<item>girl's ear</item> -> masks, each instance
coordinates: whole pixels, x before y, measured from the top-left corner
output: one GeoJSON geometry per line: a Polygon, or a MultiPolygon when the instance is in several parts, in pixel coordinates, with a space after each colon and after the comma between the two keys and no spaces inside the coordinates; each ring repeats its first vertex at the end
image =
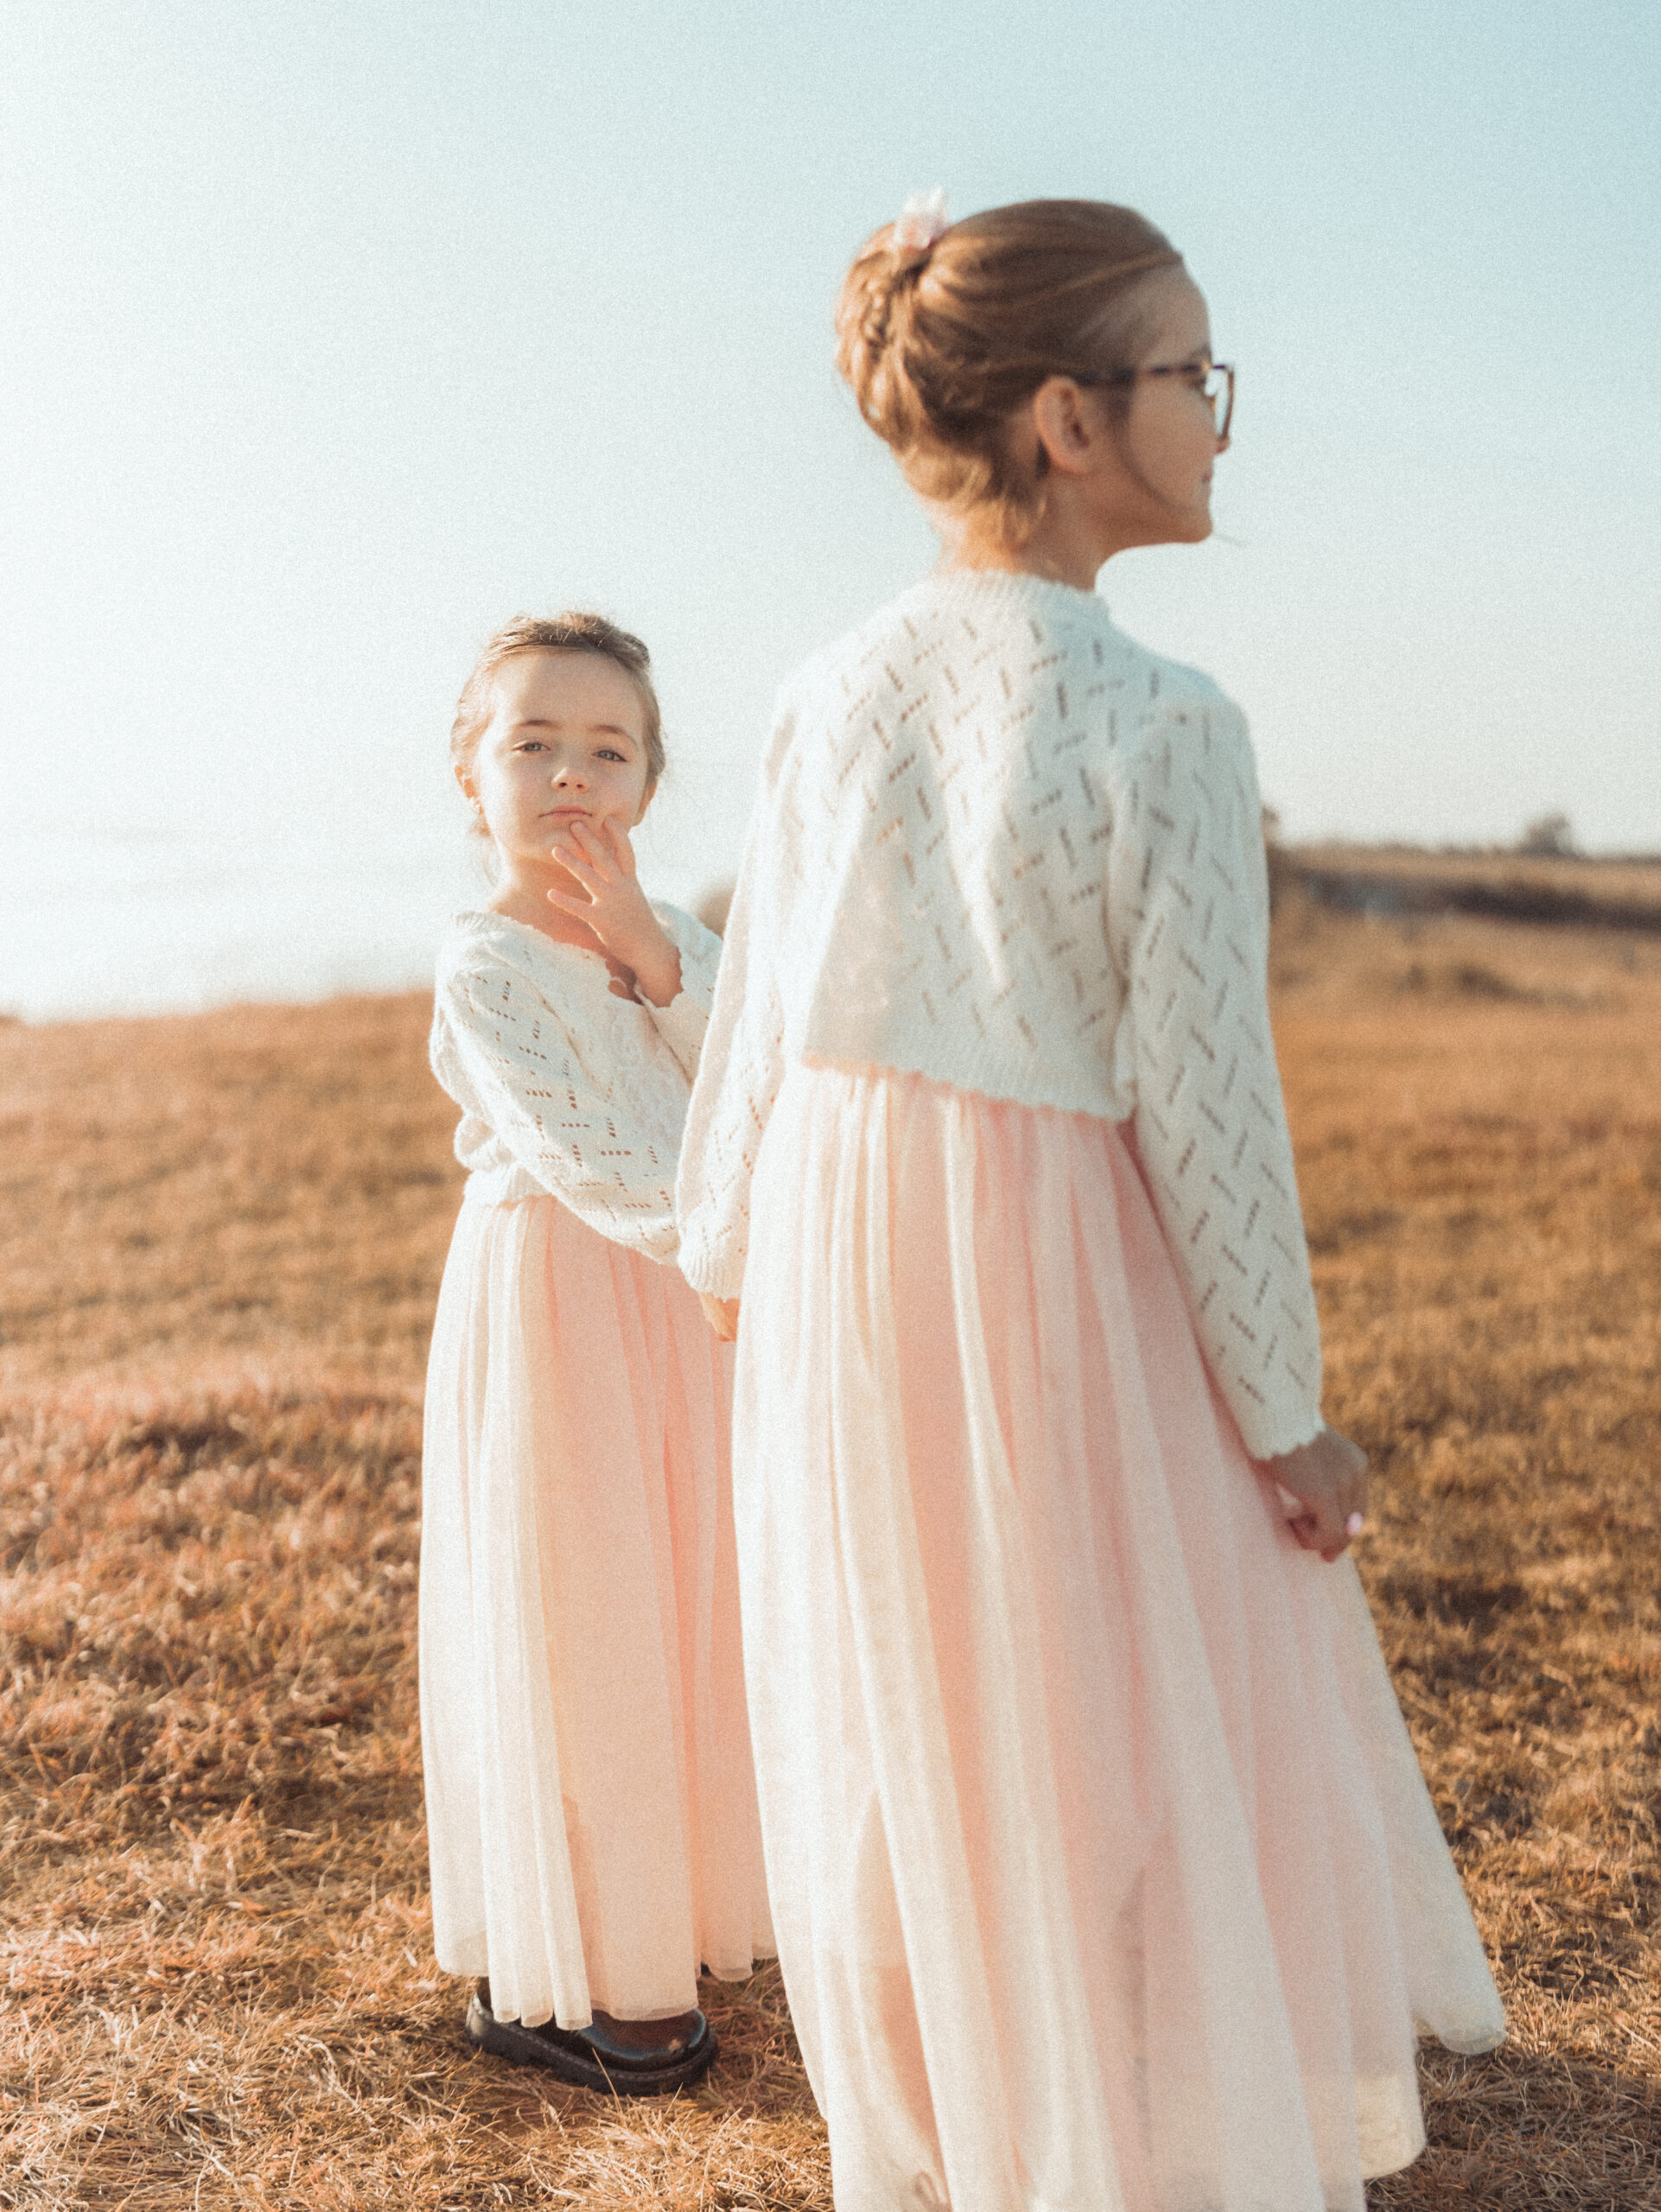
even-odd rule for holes
{"type": "Polygon", "coordinates": [[[646,783],[641,801],[630,827],[636,827],[643,820],[655,794],[659,783],[654,777],[646,783]]]}
{"type": "Polygon", "coordinates": [[[1047,378],[1032,397],[1033,422],[1042,452],[1051,467],[1068,475],[1086,474],[1096,454],[1101,431],[1086,413],[1082,390],[1070,377],[1056,376],[1047,378]]]}
{"type": "Polygon", "coordinates": [[[461,763],[455,763],[453,766],[453,772],[462,794],[470,803],[476,802],[476,794],[469,770],[461,763]]]}

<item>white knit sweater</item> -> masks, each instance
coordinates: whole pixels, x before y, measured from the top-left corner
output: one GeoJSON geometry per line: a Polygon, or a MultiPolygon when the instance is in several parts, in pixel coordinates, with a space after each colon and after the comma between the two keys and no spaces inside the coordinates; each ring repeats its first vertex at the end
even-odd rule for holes
{"type": "Polygon", "coordinates": [[[751,1176],[784,1070],[794,1061],[905,1071],[998,1100],[1134,1122],[1141,1160],[1210,1366],[1253,1454],[1264,1458],[1306,1442],[1320,1427],[1321,1358],[1317,1319],[1266,1003],[1267,889],[1254,763],[1243,715],[1206,677],[1149,653],[1117,631],[1096,595],[1028,576],[978,572],[931,576],[799,670],[783,691],[730,919],[707,1042],[686,1127],[678,1191],[683,1270],[695,1288],[735,1297],[743,1280],[751,1176]]]}
{"type": "Polygon", "coordinates": [[[677,1159],[690,1086],[710,1007],[720,942],[690,915],[652,901],[681,957],[682,990],[665,1009],[616,995],[606,962],[597,952],[556,942],[530,925],[486,910],[457,914],[439,952],[430,1058],[438,1082],[463,1110],[455,1142],[457,1157],[470,1171],[466,1196],[470,1203],[505,1203],[551,1194],[603,1236],[661,1262],[672,1261],[677,1247],[673,1192],[677,1159]]]}

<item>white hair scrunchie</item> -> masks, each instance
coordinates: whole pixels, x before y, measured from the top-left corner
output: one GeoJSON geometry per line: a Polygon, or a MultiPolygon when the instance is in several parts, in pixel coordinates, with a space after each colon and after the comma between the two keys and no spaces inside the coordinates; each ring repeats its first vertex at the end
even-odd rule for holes
{"type": "Polygon", "coordinates": [[[900,250],[926,254],[949,226],[945,188],[937,186],[929,191],[915,191],[907,197],[893,227],[893,244],[900,250]]]}

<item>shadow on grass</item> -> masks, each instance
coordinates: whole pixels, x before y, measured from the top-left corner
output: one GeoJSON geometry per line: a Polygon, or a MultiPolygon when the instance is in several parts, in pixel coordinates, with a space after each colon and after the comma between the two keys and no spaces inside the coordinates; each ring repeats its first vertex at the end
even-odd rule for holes
{"type": "Polygon", "coordinates": [[[1368,2204],[1378,2212],[1656,2212],[1661,2206],[1661,2086],[1575,2056],[1518,2047],[1515,2043],[1491,2056],[1467,2060],[1433,2047],[1422,2055],[1421,2080],[1430,2147],[1412,2167],[1370,2185],[1368,2204]]]}

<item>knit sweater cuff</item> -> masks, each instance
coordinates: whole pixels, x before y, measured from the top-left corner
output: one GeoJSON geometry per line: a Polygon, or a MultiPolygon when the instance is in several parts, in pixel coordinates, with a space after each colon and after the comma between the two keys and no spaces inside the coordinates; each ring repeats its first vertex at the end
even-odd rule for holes
{"type": "Polygon", "coordinates": [[[677,1260],[684,1278],[696,1293],[733,1300],[741,1297],[745,1268],[745,1252],[727,1237],[710,1239],[694,1233],[684,1236],[677,1260]]]}
{"type": "Polygon", "coordinates": [[[1231,1405],[1248,1453],[1255,1461],[1269,1460],[1308,1444],[1320,1434],[1324,1425],[1319,1409],[1284,1400],[1278,1403],[1254,1402],[1248,1400],[1231,1405]]]}

